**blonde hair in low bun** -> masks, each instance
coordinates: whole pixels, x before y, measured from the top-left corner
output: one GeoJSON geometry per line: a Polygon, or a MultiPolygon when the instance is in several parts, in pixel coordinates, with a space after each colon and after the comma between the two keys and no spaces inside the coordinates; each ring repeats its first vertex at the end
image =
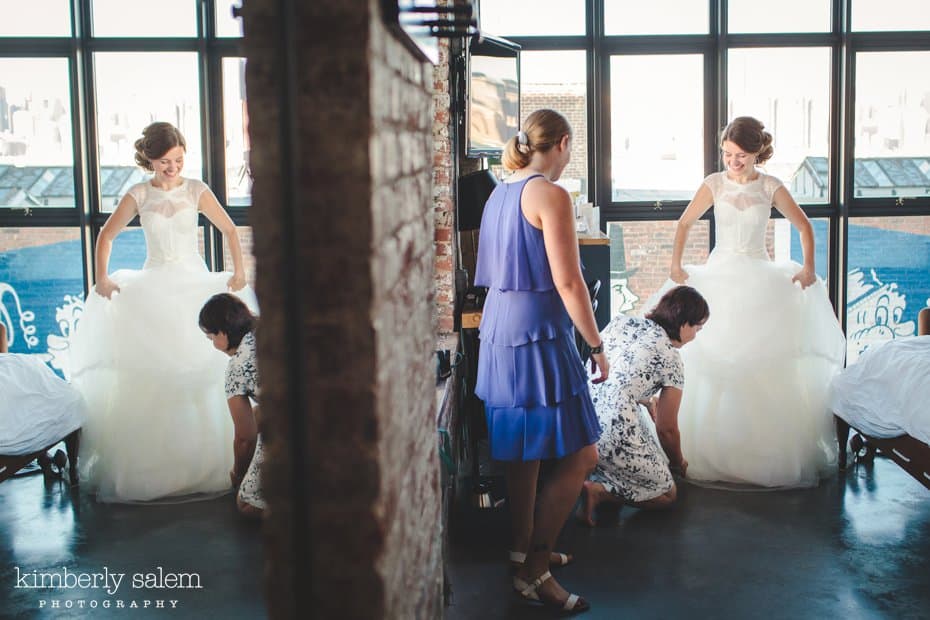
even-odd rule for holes
{"type": "Polygon", "coordinates": [[[531,162],[532,148],[528,145],[523,146],[522,151],[517,136],[512,136],[505,144],[502,156],[502,165],[506,170],[511,171],[517,170],[527,166],[531,162]]]}
{"type": "Polygon", "coordinates": [[[528,141],[525,145],[519,143],[518,136],[513,136],[506,142],[502,156],[502,164],[505,169],[511,171],[518,170],[527,166],[531,162],[533,153],[538,152],[545,153],[559,143],[563,137],[572,135],[571,127],[566,118],[560,113],[550,109],[540,109],[531,113],[523,123],[522,130],[526,135],[528,141]]]}
{"type": "Polygon", "coordinates": [[[756,163],[762,165],[774,155],[772,134],[764,129],[764,124],[756,118],[747,116],[742,116],[733,119],[721,132],[720,143],[727,141],[733,142],[748,153],[756,154],[756,163]]]}
{"type": "Polygon", "coordinates": [[[180,131],[170,123],[164,122],[155,122],[143,129],[142,136],[134,142],[135,151],[134,158],[136,164],[148,171],[154,171],[151,161],[159,158],[173,148],[179,146],[186,150],[186,141],[180,131]]]}

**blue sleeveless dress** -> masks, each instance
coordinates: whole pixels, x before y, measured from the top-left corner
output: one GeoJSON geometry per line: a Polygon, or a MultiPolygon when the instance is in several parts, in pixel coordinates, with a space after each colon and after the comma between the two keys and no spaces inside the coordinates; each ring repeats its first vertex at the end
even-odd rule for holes
{"type": "Polygon", "coordinates": [[[521,209],[521,196],[526,183],[537,175],[518,182],[499,184],[488,199],[482,217],[474,285],[488,288],[479,331],[481,343],[475,392],[485,403],[491,457],[496,460],[521,461],[563,457],[597,441],[601,431],[589,392],[587,373],[576,349],[572,322],[554,285],[541,231],[526,221],[521,209]]]}

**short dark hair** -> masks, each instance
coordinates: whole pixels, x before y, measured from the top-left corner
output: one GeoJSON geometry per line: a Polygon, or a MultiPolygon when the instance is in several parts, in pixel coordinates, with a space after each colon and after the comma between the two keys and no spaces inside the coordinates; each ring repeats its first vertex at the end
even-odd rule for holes
{"type": "Polygon", "coordinates": [[[681,285],[673,288],[665,293],[652,311],[644,316],[658,324],[664,329],[671,340],[680,341],[680,328],[685,325],[697,325],[709,318],[709,307],[703,296],[695,288],[685,285],[681,285]]]}
{"type": "Polygon", "coordinates": [[[222,332],[226,334],[230,347],[238,347],[245,335],[254,329],[257,319],[242,300],[236,296],[229,293],[220,293],[211,297],[203,306],[199,314],[199,324],[202,329],[211,334],[222,332]]]}

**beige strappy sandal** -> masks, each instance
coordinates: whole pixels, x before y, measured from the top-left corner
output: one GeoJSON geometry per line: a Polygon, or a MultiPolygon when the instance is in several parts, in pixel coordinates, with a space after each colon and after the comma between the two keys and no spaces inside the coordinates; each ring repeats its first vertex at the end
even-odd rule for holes
{"type": "Polygon", "coordinates": [[[583,598],[576,594],[569,594],[568,598],[563,602],[546,600],[540,597],[538,591],[539,587],[548,580],[552,578],[551,572],[546,571],[520,592],[520,594],[525,600],[536,603],[540,603],[545,606],[558,611],[562,615],[573,615],[590,610],[590,606],[583,598]]]}

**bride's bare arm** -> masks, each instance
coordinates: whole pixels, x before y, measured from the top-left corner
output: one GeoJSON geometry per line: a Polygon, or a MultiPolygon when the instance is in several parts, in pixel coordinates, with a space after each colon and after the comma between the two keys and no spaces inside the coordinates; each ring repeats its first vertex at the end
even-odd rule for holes
{"type": "Polygon", "coordinates": [[[773,197],[773,203],[776,209],[798,230],[800,237],[804,262],[802,270],[793,277],[792,281],[799,282],[804,289],[816,282],[815,259],[815,244],[812,226],[806,215],[783,185],[775,193],[773,197]]]}
{"type": "Polygon", "coordinates": [[[114,240],[136,214],[138,209],[135,199],[127,193],[120,201],[117,207],[109,217],[98,235],[95,247],[95,289],[98,294],[109,299],[113,292],[119,291],[119,287],[108,277],[108,266],[114,240]]]}
{"type": "Polygon", "coordinates": [[[682,267],[682,260],[685,246],[692,226],[711,206],[713,202],[713,196],[711,190],[706,184],[702,183],[677,223],[670,269],[670,278],[678,284],[682,284],[686,281],[688,276],[682,267]]]}
{"type": "Polygon", "coordinates": [[[229,288],[234,291],[240,290],[245,286],[246,282],[241,245],[236,226],[228,214],[221,206],[211,191],[204,191],[199,200],[198,208],[216,228],[220,230],[229,248],[233,261],[233,275],[228,282],[229,288]]]}

